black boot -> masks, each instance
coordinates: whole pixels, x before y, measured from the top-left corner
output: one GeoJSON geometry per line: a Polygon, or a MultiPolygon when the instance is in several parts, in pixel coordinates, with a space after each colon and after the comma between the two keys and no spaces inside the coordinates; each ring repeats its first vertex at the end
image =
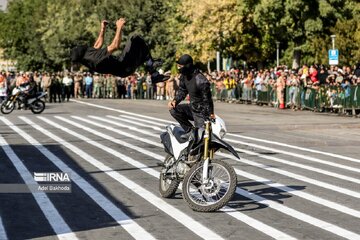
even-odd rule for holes
{"type": "Polygon", "coordinates": [[[146,71],[147,71],[152,74],[152,73],[156,72],[156,68],[157,68],[161,66],[162,66],[163,62],[163,60],[159,59],[153,59],[152,57],[148,57],[150,58],[146,61],[145,66],[146,71]]]}
{"type": "Polygon", "coordinates": [[[166,81],[171,77],[166,75],[161,74],[157,71],[156,71],[152,73],[151,76],[152,84],[157,84],[155,83],[162,82],[166,81]]]}

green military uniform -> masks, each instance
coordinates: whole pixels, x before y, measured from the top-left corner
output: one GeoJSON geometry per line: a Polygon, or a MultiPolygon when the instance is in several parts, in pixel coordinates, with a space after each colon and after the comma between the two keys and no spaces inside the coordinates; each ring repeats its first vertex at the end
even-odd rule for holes
{"type": "Polygon", "coordinates": [[[111,84],[112,88],[111,92],[112,98],[117,98],[117,79],[115,77],[111,77],[111,84]]]}
{"type": "Polygon", "coordinates": [[[112,98],[113,97],[112,92],[113,91],[112,88],[112,82],[114,78],[113,76],[108,76],[107,79],[106,87],[107,91],[107,96],[108,98],[112,98]]]}
{"type": "Polygon", "coordinates": [[[99,98],[100,94],[100,90],[99,83],[100,78],[97,74],[96,76],[95,74],[93,82],[94,86],[93,84],[94,88],[93,93],[93,98],[99,98]]]}

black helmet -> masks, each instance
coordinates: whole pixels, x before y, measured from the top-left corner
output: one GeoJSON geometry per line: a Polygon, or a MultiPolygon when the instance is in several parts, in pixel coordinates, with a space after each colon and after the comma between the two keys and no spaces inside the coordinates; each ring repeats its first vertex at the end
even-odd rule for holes
{"type": "Polygon", "coordinates": [[[185,65],[183,66],[190,64],[188,65],[193,65],[193,58],[189,55],[187,54],[185,54],[183,55],[175,62],[181,65],[185,65]]]}

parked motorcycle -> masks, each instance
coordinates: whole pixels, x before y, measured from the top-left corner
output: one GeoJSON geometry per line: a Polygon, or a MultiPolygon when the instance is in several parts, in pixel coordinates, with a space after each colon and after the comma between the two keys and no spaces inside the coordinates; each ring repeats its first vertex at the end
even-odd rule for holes
{"type": "Polygon", "coordinates": [[[25,108],[25,109],[29,108],[34,114],[39,114],[44,111],[45,107],[45,102],[41,99],[46,97],[47,93],[45,92],[40,92],[32,93],[31,94],[32,90],[29,84],[25,84],[18,87],[16,87],[12,90],[12,94],[9,96],[2,102],[1,107],[1,112],[4,114],[9,114],[15,109],[16,105],[20,106],[20,108],[25,108]]]}
{"type": "Polygon", "coordinates": [[[166,126],[166,132],[162,133],[160,137],[167,155],[160,173],[159,190],[162,197],[168,198],[173,197],[181,182],[183,182],[182,187],[183,197],[188,204],[194,211],[207,212],[216,211],[228,203],[233,196],[236,188],[237,180],[236,174],[234,170],[227,162],[218,159],[214,159],[214,153],[220,149],[224,149],[230,152],[239,159],[238,153],[229,144],[222,140],[226,133],[226,127],[224,122],[220,117],[216,116],[216,121],[209,120],[205,122],[205,129],[195,129],[189,139],[182,138],[186,132],[180,127],[173,124],[166,126]]]}

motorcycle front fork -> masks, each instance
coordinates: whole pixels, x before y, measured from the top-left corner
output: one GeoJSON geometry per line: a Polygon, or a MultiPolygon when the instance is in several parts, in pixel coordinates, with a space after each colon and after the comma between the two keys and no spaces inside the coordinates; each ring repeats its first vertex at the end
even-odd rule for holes
{"type": "Polygon", "coordinates": [[[209,146],[211,134],[211,123],[212,122],[208,121],[206,123],[205,121],[205,126],[204,145],[204,158],[203,169],[202,180],[203,184],[207,184],[209,180],[208,173],[209,175],[209,165],[210,159],[213,159],[214,155],[214,151],[213,149],[209,149],[209,146]]]}

